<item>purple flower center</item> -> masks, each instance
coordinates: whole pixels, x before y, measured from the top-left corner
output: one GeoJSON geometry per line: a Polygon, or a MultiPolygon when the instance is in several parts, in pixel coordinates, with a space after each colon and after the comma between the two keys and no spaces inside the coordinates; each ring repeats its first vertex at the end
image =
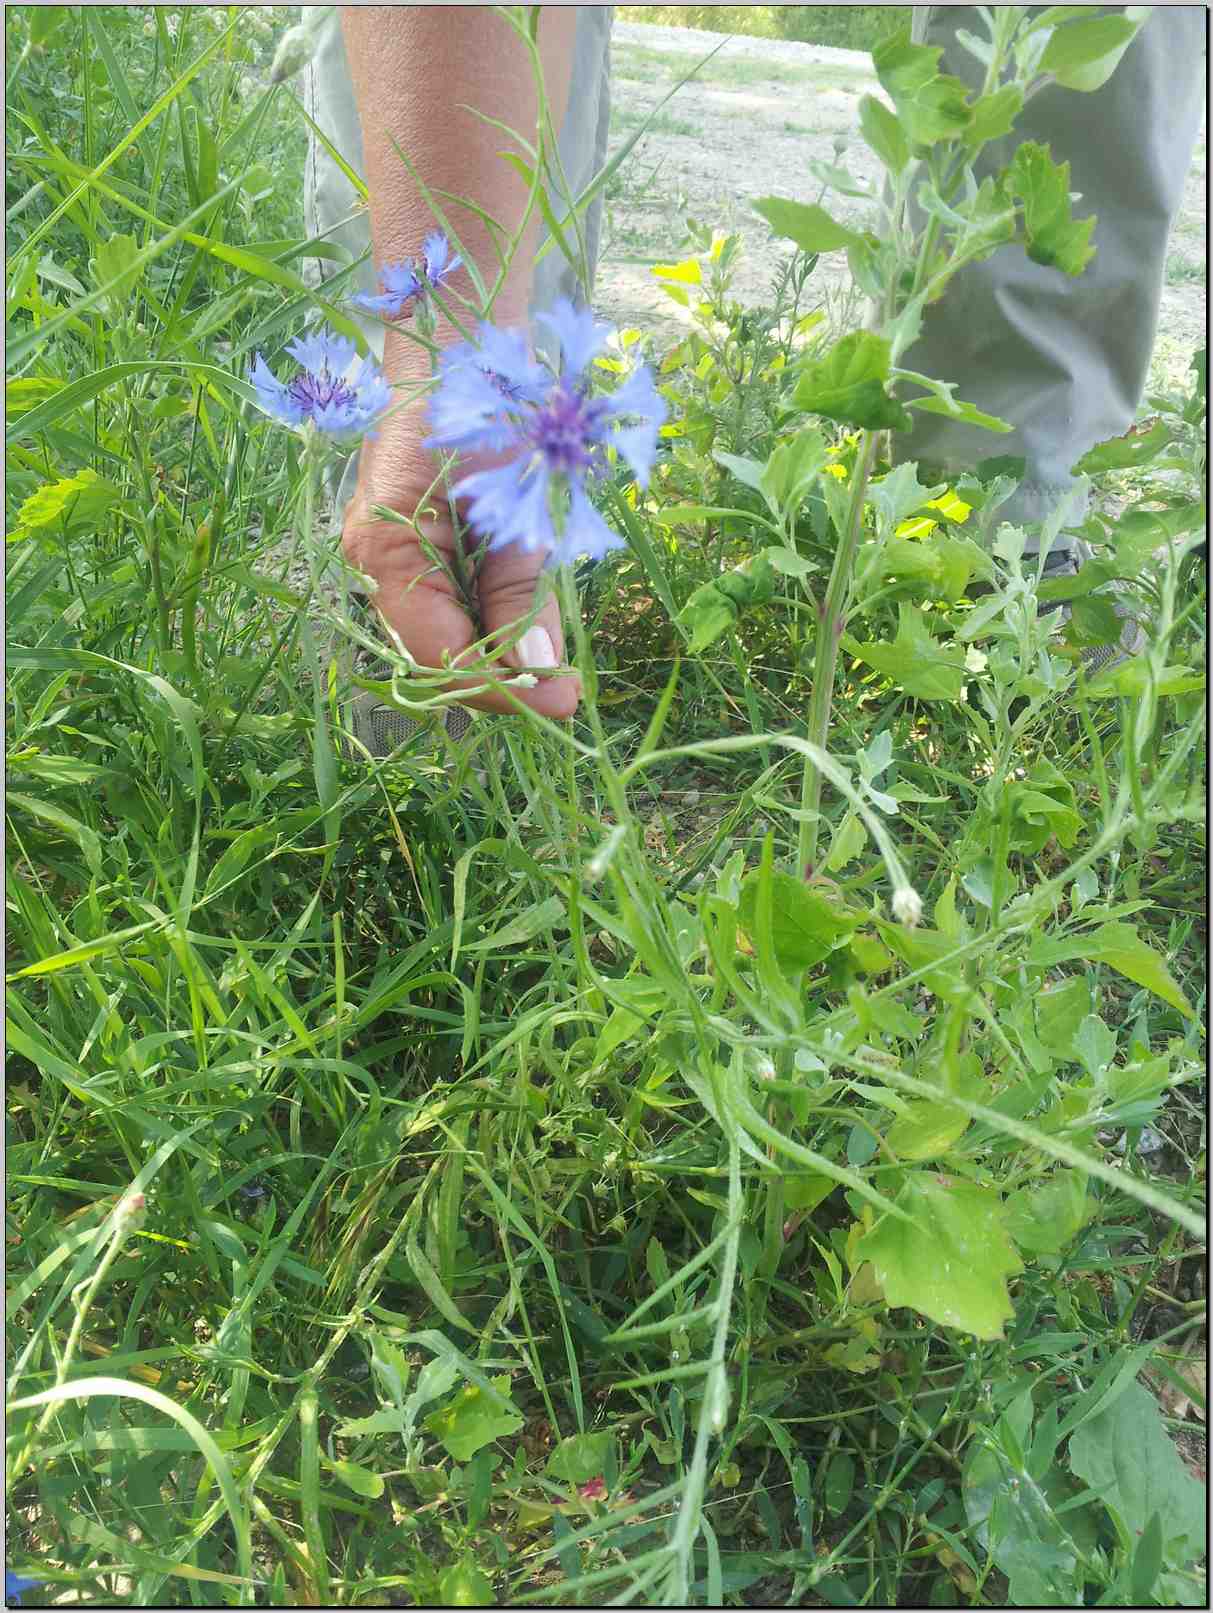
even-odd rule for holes
{"type": "Polygon", "coordinates": [[[287,389],[290,396],[297,405],[310,414],[330,405],[346,407],[357,403],[357,395],[342,377],[333,375],[325,368],[318,372],[302,372],[290,382],[287,389]]]}
{"type": "Polygon", "coordinates": [[[544,457],[551,472],[573,475],[591,465],[601,442],[603,427],[609,408],[608,400],[586,398],[577,390],[562,383],[555,387],[543,405],[535,410],[528,433],[531,442],[544,457]]]}

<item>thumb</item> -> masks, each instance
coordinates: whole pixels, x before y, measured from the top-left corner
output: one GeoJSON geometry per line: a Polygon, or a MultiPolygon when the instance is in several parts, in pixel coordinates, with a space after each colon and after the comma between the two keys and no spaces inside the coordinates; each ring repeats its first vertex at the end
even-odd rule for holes
{"type": "Polygon", "coordinates": [[[519,623],[530,616],[538,588],[547,595],[528,627],[506,653],[506,659],[515,666],[540,675],[535,687],[519,694],[526,704],[542,715],[559,720],[573,716],[582,691],[577,673],[564,665],[565,647],[559,605],[543,577],[543,552],[529,553],[513,545],[485,556],[479,579],[481,617],[487,634],[497,639],[514,637],[519,623]]]}

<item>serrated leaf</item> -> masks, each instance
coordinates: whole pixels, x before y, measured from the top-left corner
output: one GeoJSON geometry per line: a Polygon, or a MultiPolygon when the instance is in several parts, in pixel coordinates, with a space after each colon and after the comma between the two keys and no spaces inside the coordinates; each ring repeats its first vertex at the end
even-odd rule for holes
{"type": "Polygon", "coordinates": [[[804,367],[792,398],[798,407],[834,420],[871,429],[909,429],[913,421],[903,406],[888,394],[885,384],[890,370],[889,341],[869,331],[856,331],[842,337],[819,362],[804,367]]]}
{"type": "MultiPolygon", "coordinates": [[[[793,975],[819,962],[849,937],[857,922],[856,916],[849,914],[790,874],[778,871],[771,874],[771,944],[779,967],[785,974],[793,975]]],[[[745,932],[756,941],[759,884],[763,874],[755,870],[742,884],[739,917],[745,932]]]]}
{"type": "MultiPolygon", "coordinates": [[[[1051,73],[1064,88],[1090,93],[1098,89],[1111,78],[1126,50],[1140,29],[1145,18],[1122,14],[1068,22],[1053,31],[1038,65],[1040,71],[1051,73]]],[[[1131,8],[1147,15],[1152,8],[1131,8]]]]}
{"type": "Polygon", "coordinates": [[[859,109],[861,133],[866,143],[894,176],[907,166],[911,155],[910,144],[906,133],[896,115],[881,101],[869,94],[861,98],[859,109]]]}
{"type": "Polygon", "coordinates": [[[924,1100],[909,1103],[890,1128],[885,1138],[889,1147],[898,1158],[913,1161],[925,1161],[946,1152],[961,1136],[969,1125],[969,1117],[953,1105],[937,1101],[924,1100]]]}
{"type": "Polygon", "coordinates": [[[52,525],[65,518],[67,530],[92,522],[121,497],[121,489],[89,467],[72,476],[40,487],[24,501],[18,513],[16,538],[52,525]]]}
{"type": "Polygon", "coordinates": [[[1060,1254],[1069,1246],[1089,1216],[1085,1172],[1072,1169],[1059,1169],[1048,1180],[1030,1185],[1013,1192],[1006,1201],[1006,1223],[1008,1232],[1019,1248],[1033,1254],[1060,1254]]]}
{"type": "MultiPolygon", "coordinates": [[[[448,1405],[425,1419],[425,1425],[456,1461],[466,1462],[480,1450],[497,1439],[516,1432],[525,1420],[511,1402],[506,1408],[494,1402],[475,1385],[467,1384],[448,1405]]],[[[493,1387],[508,1398],[509,1377],[503,1376],[492,1380],[493,1387]]]]}
{"type": "Polygon", "coordinates": [[[1056,267],[1071,277],[1077,276],[1094,255],[1096,249],[1088,243],[1096,222],[1094,216],[1077,221],[1071,214],[1070,163],[1054,164],[1048,147],[1032,142],[1023,142],[1017,149],[1004,177],[1006,191],[1023,202],[1026,252],[1031,260],[1044,266],[1056,267]]]}
{"type": "Polygon", "coordinates": [[[1073,474],[1098,474],[1105,471],[1136,467],[1149,462],[1170,444],[1171,431],[1163,421],[1157,420],[1147,428],[1138,425],[1122,436],[1104,441],[1088,451],[1073,467],[1073,474]]]}
{"type": "Polygon", "coordinates": [[[818,253],[844,249],[863,240],[862,234],[838,223],[821,206],[775,197],[763,197],[753,203],[754,208],[770,225],[776,234],[791,240],[801,250],[807,253],[818,253]]]}
{"type": "Polygon", "coordinates": [[[887,676],[915,698],[956,701],[960,699],[966,672],[963,651],[956,645],[942,646],[928,632],[922,612],[904,602],[899,607],[899,630],[894,642],[858,642],[844,635],[843,643],[848,652],[887,676]]]}
{"type": "Polygon", "coordinates": [[[989,94],[981,96],[972,104],[970,124],[965,132],[965,144],[972,148],[1006,136],[1010,133],[1023,104],[1023,92],[1017,85],[1007,84],[989,94]]]}
{"type": "Polygon", "coordinates": [[[908,1177],[895,1203],[912,1218],[904,1222],[887,1215],[854,1246],[855,1263],[870,1260],[890,1306],[908,1306],[938,1322],[988,1340],[1002,1338],[1004,1323],[1013,1313],[1005,1279],[1023,1269],[1006,1233],[1001,1203],[995,1190],[952,1178],[917,1171],[908,1177]]]}

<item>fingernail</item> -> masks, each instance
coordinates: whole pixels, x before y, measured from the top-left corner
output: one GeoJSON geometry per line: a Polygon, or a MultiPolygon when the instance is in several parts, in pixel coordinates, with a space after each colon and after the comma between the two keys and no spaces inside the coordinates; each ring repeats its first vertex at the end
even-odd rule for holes
{"type": "Polygon", "coordinates": [[[518,663],[522,667],[545,668],[554,668],[559,664],[552,640],[547,630],[539,626],[532,626],[520,638],[517,648],[518,663]]]}

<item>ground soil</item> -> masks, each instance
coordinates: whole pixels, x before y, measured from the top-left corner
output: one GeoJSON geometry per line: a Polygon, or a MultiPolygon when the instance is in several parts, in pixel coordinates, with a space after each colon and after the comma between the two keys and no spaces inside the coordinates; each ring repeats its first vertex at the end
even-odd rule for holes
{"type": "MultiPolygon", "coordinates": [[[[628,138],[679,79],[712,51],[717,53],[660,111],[608,189],[596,303],[609,320],[675,337],[688,316],[661,292],[650,267],[686,251],[686,215],[714,227],[740,230],[747,249],[734,287],[739,300],[749,305],[763,301],[780,248],[750,204],[755,197],[774,194],[811,202],[822,188],[809,169],[809,161],[841,162],[863,183],[879,178],[879,164],[858,136],[858,101],[864,93],[880,93],[866,53],[653,25],[616,23],[613,33],[612,151],[628,138]],[[839,141],[847,143],[841,160],[835,150],[839,141]]],[[[1170,243],[1150,385],[1178,383],[1206,336],[1206,132],[1203,125],[1170,243]]],[[[845,257],[839,253],[822,258],[812,284],[823,298],[836,299],[848,286],[845,257]]],[[[857,199],[830,197],[830,210],[845,222],[864,223],[867,204],[857,199]]]]}

